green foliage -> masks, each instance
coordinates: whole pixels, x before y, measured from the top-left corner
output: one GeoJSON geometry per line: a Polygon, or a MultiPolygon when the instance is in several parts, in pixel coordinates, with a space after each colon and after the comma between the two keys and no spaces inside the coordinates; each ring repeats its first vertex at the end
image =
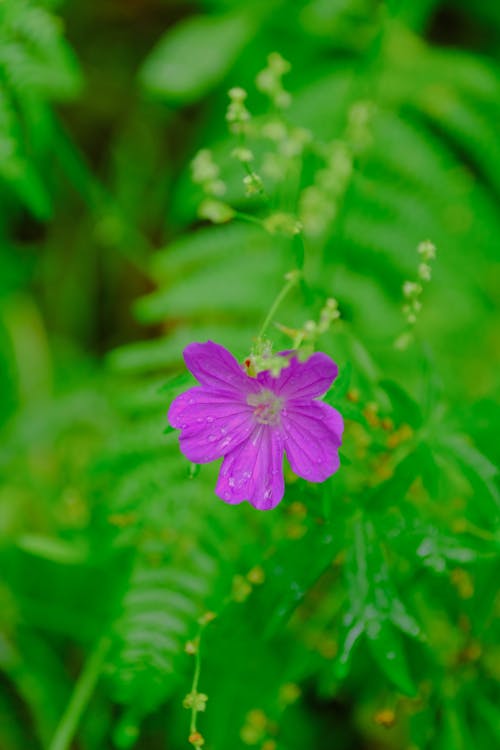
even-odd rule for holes
{"type": "Polygon", "coordinates": [[[201,16],[191,18],[181,23],[167,33],[145,62],[140,75],[141,82],[146,91],[152,95],[171,101],[185,103],[195,101],[205,94],[224,77],[245,44],[254,31],[254,24],[246,9],[241,13],[217,17],[201,16]]]}
{"type": "Polygon", "coordinates": [[[0,255],[0,372],[2,436],[0,499],[0,746],[6,750],[188,747],[225,748],[406,748],[449,750],[497,746],[499,661],[495,595],[498,584],[499,533],[496,274],[500,153],[498,142],[500,18],[495,3],[391,2],[302,0],[292,12],[286,1],[236,3],[224,0],[187,4],[84,4],[5,0],[0,5],[0,255]],[[339,472],[321,485],[308,484],[285,467],[286,498],[271,514],[222,503],[214,494],[218,465],[192,466],[183,458],[165,413],[171,400],[194,382],[181,363],[185,344],[212,338],[244,360],[289,270],[301,272],[267,332],[277,350],[290,347],[290,337],[310,344],[328,298],[338,299],[340,315],[316,343],[339,363],[339,376],[325,399],[343,414],[346,425],[339,472]],[[429,237],[438,249],[414,324],[403,315],[403,283],[420,278],[418,244],[429,237]],[[274,50],[291,62],[291,70],[270,85],[254,82],[274,50]],[[199,149],[209,149],[219,174],[192,184],[190,163],[199,149]],[[228,89],[242,86],[249,115],[226,118],[228,89]],[[231,209],[212,211],[216,226],[201,218],[200,205],[207,198],[231,209]],[[208,695],[193,713],[182,707],[186,694],[208,695]]]}
{"type": "Polygon", "coordinates": [[[52,115],[47,102],[65,100],[76,96],[82,86],[77,61],[62,35],[61,22],[39,3],[28,0],[7,0],[0,6],[0,177],[17,199],[39,219],[47,219],[52,211],[50,193],[42,173],[53,153],[54,140],[52,115]]]}

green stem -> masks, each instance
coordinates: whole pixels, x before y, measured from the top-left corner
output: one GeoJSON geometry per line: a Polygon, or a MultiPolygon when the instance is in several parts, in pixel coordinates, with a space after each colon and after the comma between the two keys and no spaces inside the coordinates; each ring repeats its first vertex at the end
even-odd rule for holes
{"type": "Polygon", "coordinates": [[[79,723],[86,708],[101,672],[104,660],[108,651],[110,644],[109,638],[103,636],[87,661],[76,683],[70,700],[57,728],[48,750],[69,750],[79,723]]]}
{"type": "Polygon", "coordinates": [[[287,282],[275,299],[261,327],[257,338],[261,339],[273,318],[280,305],[288,293],[296,284],[299,278],[299,272],[293,271],[284,278],[288,278],[287,282]]]}
{"type": "MultiPolygon", "coordinates": [[[[200,647],[200,637],[202,628],[200,628],[200,634],[198,637],[198,643],[195,658],[195,668],[192,685],[191,692],[192,695],[196,695],[198,691],[198,686],[201,666],[200,647]]],[[[197,731],[196,723],[198,710],[197,712],[196,701],[194,701],[191,713],[190,733],[192,734],[197,731]]]]}
{"type": "Polygon", "coordinates": [[[257,225],[262,229],[266,231],[264,226],[262,220],[255,217],[250,214],[244,213],[245,212],[236,211],[234,215],[236,219],[257,225]]]}

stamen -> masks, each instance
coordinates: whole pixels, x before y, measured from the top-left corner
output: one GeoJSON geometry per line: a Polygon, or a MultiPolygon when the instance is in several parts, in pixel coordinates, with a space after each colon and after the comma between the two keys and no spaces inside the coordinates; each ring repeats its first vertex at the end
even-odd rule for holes
{"type": "Polygon", "coordinates": [[[283,400],[270,390],[266,389],[256,394],[249,394],[247,398],[247,403],[254,407],[254,417],[256,421],[262,424],[267,424],[274,425],[279,423],[283,400]]]}

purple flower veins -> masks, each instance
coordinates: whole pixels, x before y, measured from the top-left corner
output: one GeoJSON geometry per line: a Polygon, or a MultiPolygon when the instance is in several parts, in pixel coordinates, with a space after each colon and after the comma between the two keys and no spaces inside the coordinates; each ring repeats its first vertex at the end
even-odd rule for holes
{"type": "Polygon", "coordinates": [[[323,482],[339,468],[338,452],[343,428],[343,418],[333,407],[317,399],[328,390],[338,371],[336,364],[324,353],[316,353],[303,363],[294,356],[276,378],[267,370],[251,378],[228,350],[213,342],[189,344],[184,351],[185,364],[201,385],[193,387],[177,397],[170,406],[167,418],[173,427],[181,430],[180,447],[183,454],[194,463],[207,463],[223,457],[215,493],[224,501],[234,504],[247,500],[259,510],[273,509],[282,499],[284,492],[283,457],[285,451],[292,469],[298,476],[313,482],[323,482]]]}

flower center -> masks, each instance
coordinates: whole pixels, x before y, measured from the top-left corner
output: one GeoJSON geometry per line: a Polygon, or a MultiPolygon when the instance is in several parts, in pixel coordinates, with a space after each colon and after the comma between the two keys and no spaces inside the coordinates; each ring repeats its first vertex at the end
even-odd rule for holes
{"type": "Polygon", "coordinates": [[[249,394],[247,398],[247,403],[254,408],[254,416],[257,422],[264,424],[276,425],[280,419],[280,415],[282,404],[282,400],[276,394],[266,389],[256,394],[249,394]]]}

